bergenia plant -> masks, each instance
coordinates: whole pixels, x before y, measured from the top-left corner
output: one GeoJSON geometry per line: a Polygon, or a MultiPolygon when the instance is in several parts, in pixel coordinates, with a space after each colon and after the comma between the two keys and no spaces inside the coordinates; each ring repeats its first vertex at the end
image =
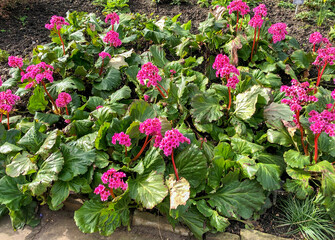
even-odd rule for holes
{"type": "Polygon", "coordinates": [[[332,44],[330,42],[328,38],[323,38],[321,34],[322,33],[316,32],[315,32],[311,34],[309,38],[309,42],[313,44],[313,54],[315,51],[316,44],[320,44],[319,49],[321,48],[323,44],[326,44],[326,48],[332,47],[331,46],[332,44]]]}
{"type": "Polygon", "coordinates": [[[112,24],[112,30],[114,30],[114,24],[117,24],[115,23],[119,24],[119,19],[120,21],[118,14],[114,12],[113,13],[107,14],[105,19],[105,23],[108,23],[110,21],[111,26],[112,24]]]}
{"type": "Polygon", "coordinates": [[[180,143],[188,142],[186,143],[190,144],[190,141],[191,140],[181,134],[177,129],[173,129],[171,130],[166,131],[164,138],[162,139],[160,143],[159,148],[163,150],[165,155],[168,156],[172,155],[171,156],[173,166],[177,181],[179,181],[180,177],[179,179],[178,171],[175,164],[173,152],[173,149],[179,147],[180,143]]]}
{"type": "Polygon", "coordinates": [[[119,34],[116,32],[112,30],[108,32],[107,32],[106,36],[103,39],[103,40],[105,43],[109,43],[110,46],[117,47],[121,46],[122,43],[120,39],[119,38],[119,34]]]}
{"type": "Polygon", "coordinates": [[[163,98],[166,98],[165,94],[164,94],[160,88],[162,88],[168,96],[168,93],[166,89],[161,85],[157,82],[159,82],[163,79],[162,78],[159,74],[159,69],[154,65],[150,62],[149,62],[145,64],[144,64],[139,72],[138,71],[137,78],[141,85],[146,85],[147,87],[154,86],[159,91],[163,98]],[[147,80],[147,84],[146,82],[147,80]]]}
{"type": "Polygon", "coordinates": [[[303,106],[307,105],[309,103],[316,102],[319,100],[313,95],[312,94],[314,93],[314,89],[310,86],[308,82],[299,83],[296,79],[291,80],[292,86],[282,86],[280,90],[281,92],[285,92],[285,96],[290,98],[288,99],[284,98],[281,102],[284,104],[289,104],[290,108],[294,113],[293,118],[293,120],[297,127],[299,128],[301,136],[301,143],[305,154],[307,157],[308,153],[307,145],[305,145],[304,140],[304,130],[302,124],[301,126],[300,117],[300,111],[302,110],[303,106]]]}
{"type": "Polygon", "coordinates": [[[241,75],[240,74],[239,70],[234,66],[230,64],[230,60],[228,56],[222,54],[218,54],[215,60],[212,67],[216,70],[216,77],[221,77],[222,81],[226,80],[227,82],[226,86],[228,87],[229,101],[227,109],[230,110],[231,106],[232,99],[231,94],[231,88],[235,89],[238,82],[239,84],[239,80],[237,76],[241,75]]]}
{"type": "Polygon", "coordinates": [[[335,60],[335,47],[331,47],[327,48],[322,48],[317,51],[318,56],[317,56],[315,61],[312,64],[318,67],[318,76],[316,84],[316,87],[318,87],[320,83],[321,79],[322,76],[327,65],[333,65],[335,60]]]}
{"type": "Polygon", "coordinates": [[[54,30],[57,34],[58,35],[62,45],[63,49],[63,53],[65,56],[65,47],[64,42],[61,36],[60,31],[63,25],[68,25],[70,24],[66,22],[64,18],[60,16],[54,16],[56,15],[52,16],[51,21],[50,19],[50,24],[45,24],[45,28],[49,29],[50,30],[54,30]]]}
{"type": "Polygon", "coordinates": [[[49,65],[44,62],[42,62],[36,65],[31,65],[27,67],[26,72],[21,78],[21,80],[22,84],[25,80],[28,80],[28,84],[25,86],[25,90],[35,86],[37,84],[41,83],[44,89],[44,90],[50,99],[55,109],[56,113],[60,113],[59,112],[58,108],[54,100],[47,90],[46,87],[45,83],[42,79],[47,79],[51,84],[53,81],[53,70],[54,70],[53,66],[49,65]]]}
{"type": "MultiPolygon", "coordinates": [[[[335,103],[333,104],[327,104],[326,109],[320,113],[314,110],[310,111],[309,114],[310,115],[309,122],[311,123],[310,128],[312,132],[313,130],[314,136],[314,162],[317,163],[318,155],[318,139],[322,132],[324,132],[330,136],[330,137],[334,137],[335,135],[335,110],[334,112],[335,103]]],[[[335,89],[331,94],[332,97],[335,101],[335,89]]]]}
{"type": "MultiPolygon", "coordinates": [[[[56,98],[56,103],[57,107],[62,108],[63,106],[66,110],[66,115],[69,115],[68,107],[67,106],[72,100],[72,99],[71,95],[65,92],[61,92],[58,96],[57,100],[56,98]]],[[[71,121],[68,119],[66,120],[64,120],[68,123],[71,121]]]]}
{"type": "Polygon", "coordinates": [[[103,183],[108,185],[108,187],[105,187],[105,185],[99,184],[99,186],[95,188],[94,193],[98,195],[100,195],[101,201],[107,201],[109,196],[112,196],[113,200],[116,197],[114,192],[113,189],[117,189],[119,188],[123,190],[124,191],[126,191],[128,187],[128,184],[122,179],[126,177],[126,174],[122,172],[117,172],[114,168],[110,168],[107,172],[103,173],[101,179],[103,183]]]}
{"type": "Polygon", "coordinates": [[[9,66],[14,68],[18,67],[19,68],[21,72],[21,76],[25,73],[23,69],[22,70],[23,65],[23,61],[22,58],[14,56],[9,56],[8,59],[8,64],[9,66]]]}
{"type": "Polygon", "coordinates": [[[111,59],[111,55],[109,53],[102,51],[104,52],[99,53],[99,58],[100,56],[102,60],[101,67],[99,73],[99,75],[100,77],[103,71],[104,64],[104,60],[106,57],[110,57],[108,58],[111,59]]]}
{"type": "MultiPolygon", "coordinates": [[[[260,30],[263,24],[264,18],[266,17],[267,13],[267,9],[265,5],[264,4],[260,4],[259,6],[253,9],[254,14],[255,13],[254,17],[250,20],[248,24],[252,27],[255,28],[254,33],[253,45],[251,55],[251,61],[252,61],[254,49],[255,49],[255,45],[257,46],[259,40],[260,34],[260,30]],[[256,33],[257,35],[257,42],[256,39],[256,33]],[[257,34],[257,30],[258,28],[258,32],[257,34]]],[[[255,51],[256,53],[256,50],[255,51]]]]}
{"type": "Polygon", "coordinates": [[[123,132],[119,132],[121,133],[115,133],[112,138],[112,144],[116,145],[116,141],[118,141],[120,145],[123,145],[125,149],[125,156],[127,156],[127,147],[130,147],[131,145],[131,140],[129,136],[130,135],[128,135],[123,132]]]}
{"type": "Polygon", "coordinates": [[[287,25],[284,23],[275,23],[277,24],[273,24],[268,30],[269,33],[272,34],[272,39],[273,43],[276,43],[281,41],[284,40],[287,34],[287,29],[286,31],[287,25]]]}
{"type": "Polygon", "coordinates": [[[230,16],[235,10],[237,12],[236,19],[236,31],[237,33],[239,22],[239,16],[241,13],[242,18],[240,28],[241,28],[244,16],[245,15],[250,12],[250,8],[249,7],[246,3],[241,0],[233,0],[227,7],[228,10],[229,8],[229,12],[230,16]]]}
{"type": "Polygon", "coordinates": [[[0,93],[0,114],[1,114],[0,118],[0,122],[2,122],[2,118],[4,114],[7,115],[7,122],[8,130],[10,129],[9,118],[9,114],[12,110],[16,102],[20,100],[20,97],[14,94],[12,94],[12,92],[9,88],[8,90],[1,92],[0,93]]]}

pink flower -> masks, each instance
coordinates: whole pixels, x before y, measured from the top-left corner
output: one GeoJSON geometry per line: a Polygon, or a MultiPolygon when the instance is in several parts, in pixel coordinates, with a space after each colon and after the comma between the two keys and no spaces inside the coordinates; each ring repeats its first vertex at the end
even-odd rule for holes
{"type": "Polygon", "coordinates": [[[158,118],[152,118],[154,119],[149,119],[145,120],[143,123],[140,123],[139,129],[141,133],[145,133],[147,135],[152,135],[152,136],[156,135],[160,135],[161,133],[161,122],[158,118]]]}
{"type": "Polygon", "coordinates": [[[220,55],[217,55],[214,62],[212,68],[213,66],[213,69],[219,70],[221,68],[225,65],[230,63],[230,60],[228,56],[222,54],[218,54],[220,55]]]}
{"type": "Polygon", "coordinates": [[[123,132],[119,133],[115,133],[113,137],[112,138],[112,142],[115,146],[117,140],[118,142],[119,140],[119,144],[121,145],[128,146],[128,148],[131,144],[131,140],[129,136],[130,135],[128,135],[123,132]]]}
{"type": "Polygon", "coordinates": [[[103,40],[105,43],[109,43],[111,47],[112,46],[117,47],[121,46],[122,43],[120,39],[119,38],[119,34],[116,32],[112,30],[108,32],[107,32],[106,36],[103,39],[103,40]]]}
{"type": "Polygon", "coordinates": [[[69,123],[68,124],[72,121],[69,119],[67,119],[66,118],[65,123],[69,123]]]}
{"type": "Polygon", "coordinates": [[[173,75],[177,72],[175,70],[171,69],[170,72],[171,75],[173,75]]]}
{"type": "Polygon", "coordinates": [[[311,34],[309,38],[309,42],[313,44],[317,44],[321,43],[323,39],[321,34],[319,32],[315,32],[311,34]]]}
{"type": "Polygon", "coordinates": [[[61,92],[58,96],[58,97],[55,102],[56,102],[57,107],[66,107],[72,100],[71,95],[65,92],[61,92]]]}
{"type": "Polygon", "coordinates": [[[331,137],[335,136],[335,124],[333,123],[335,120],[335,113],[327,110],[322,111],[324,112],[318,113],[317,111],[313,110],[308,114],[312,117],[309,118],[309,122],[312,123],[310,127],[314,134],[319,134],[323,132],[327,134],[331,137]]]}
{"type": "Polygon", "coordinates": [[[14,94],[12,94],[12,92],[9,88],[8,90],[1,92],[0,93],[0,114],[7,114],[7,113],[12,111],[13,107],[16,103],[16,102],[20,100],[20,97],[14,94]]]}
{"type": "Polygon", "coordinates": [[[119,17],[117,13],[113,12],[114,13],[107,14],[105,19],[105,23],[109,23],[108,22],[110,19],[110,24],[113,25],[116,23],[119,23],[119,17]]]}
{"type": "Polygon", "coordinates": [[[323,48],[318,50],[317,52],[318,56],[317,55],[315,62],[314,60],[313,65],[320,66],[325,66],[323,65],[330,63],[328,64],[333,65],[335,60],[335,47],[330,47],[328,48],[323,48]]]}
{"type": "Polygon", "coordinates": [[[26,85],[25,89],[28,89],[43,81],[43,79],[47,79],[48,81],[52,83],[53,81],[53,70],[54,68],[50,65],[49,65],[44,62],[42,62],[36,65],[31,65],[27,67],[26,72],[26,73],[22,75],[21,80],[21,82],[24,82],[24,80],[28,80],[30,84],[26,85]]]}
{"type": "Polygon", "coordinates": [[[168,156],[172,154],[173,149],[179,147],[180,143],[182,143],[186,142],[189,144],[190,144],[190,140],[184,136],[176,129],[171,129],[173,130],[166,131],[164,138],[161,140],[159,148],[163,150],[165,155],[168,156]]]}
{"type": "Polygon", "coordinates": [[[94,193],[98,195],[100,194],[101,200],[102,201],[107,201],[109,196],[111,195],[110,191],[107,191],[104,185],[100,184],[99,185],[96,189],[95,187],[94,193]]]}
{"type": "Polygon", "coordinates": [[[148,80],[147,84],[147,88],[148,87],[152,86],[150,85],[157,86],[157,82],[160,82],[162,79],[160,75],[159,74],[159,69],[154,65],[150,62],[149,62],[145,64],[144,64],[139,72],[138,71],[137,77],[141,85],[145,85],[146,80],[148,80]]]}
{"type": "Polygon", "coordinates": [[[286,29],[287,27],[288,26],[284,23],[275,23],[277,24],[273,24],[268,30],[269,33],[273,35],[272,37],[273,39],[273,43],[280,42],[278,41],[284,40],[287,33],[286,29]]]}
{"type": "Polygon", "coordinates": [[[144,99],[147,103],[149,100],[149,96],[148,95],[144,95],[144,99]]]}
{"type": "Polygon", "coordinates": [[[227,81],[227,86],[232,88],[234,89],[236,88],[236,84],[240,81],[239,80],[236,75],[240,75],[239,71],[236,67],[231,64],[230,63],[229,57],[226,56],[226,55],[219,54],[216,58],[213,65],[213,69],[216,69],[216,76],[219,77],[219,75],[222,79],[226,79],[227,81]]]}
{"type": "Polygon", "coordinates": [[[14,56],[9,56],[8,59],[8,64],[9,66],[14,68],[17,67],[21,68],[23,65],[23,63],[22,58],[14,56]]]}
{"type": "Polygon", "coordinates": [[[100,105],[95,108],[98,109],[103,108],[104,107],[100,105]]]}
{"type": "Polygon", "coordinates": [[[0,75],[0,87],[1,87],[3,83],[0,75]]]}
{"type": "Polygon", "coordinates": [[[335,91],[334,89],[331,93],[332,98],[335,100],[335,91]]]}
{"type": "Polygon", "coordinates": [[[260,15],[262,17],[266,17],[267,15],[267,9],[265,4],[260,4],[260,5],[254,8],[253,11],[255,14],[256,15],[260,15]]]}
{"type": "Polygon", "coordinates": [[[101,57],[103,59],[107,57],[111,58],[111,55],[109,53],[102,51],[104,52],[99,53],[99,57],[101,57]]]}
{"type": "Polygon", "coordinates": [[[264,20],[263,20],[261,15],[256,14],[249,22],[248,24],[252,27],[255,28],[261,28],[264,20]]]}
{"type": "Polygon", "coordinates": [[[63,25],[69,25],[69,23],[65,22],[65,19],[63,17],[57,16],[53,15],[50,21],[50,24],[45,24],[45,28],[49,29],[50,30],[54,29],[55,27],[58,31],[59,30],[61,29],[63,25]]]}
{"type": "Polygon", "coordinates": [[[233,11],[241,12],[239,13],[243,16],[250,12],[250,8],[249,7],[246,3],[241,0],[235,0],[231,2],[227,7],[228,10],[229,8],[229,14],[232,14],[233,11]]]}

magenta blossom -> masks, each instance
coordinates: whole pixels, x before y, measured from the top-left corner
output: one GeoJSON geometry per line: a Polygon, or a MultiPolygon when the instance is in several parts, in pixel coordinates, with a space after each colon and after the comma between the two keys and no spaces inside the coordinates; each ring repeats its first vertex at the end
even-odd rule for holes
{"type": "Polygon", "coordinates": [[[165,155],[169,157],[172,153],[173,149],[179,147],[180,143],[188,142],[186,143],[190,144],[190,139],[187,138],[176,129],[174,129],[166,131],[164,138],[161,141],[159,148],[163,150],[165,155]]]}
{"type": "Polygon", "coordinates": [[[317,51],[318,55],[313,63],[313,65],[320,66],[324,66],[322,65],[328,64],[333,65],[335,60],[335,47],[332,47],[328,48],[324,48],[320,49],[317,51]]]}
{"type": "Polygon", "coordinates": [[[240,75],[239,71],[236,67],[229,63],[229,57],[226,56],[226,55],[219,54],[216,58],[213,65],[213,69],[216,69],[216,76],[226,80],[228,81],[226,82],[230,84],[228,85],[234,89],[236,88],[236,85],[239,81],[236,75],[240,75]]]}
{"type": "Polygon", "coordinates": [[[17,67],[21,69],[23,65],[23,63],[22,58],[14,56],[9,56],[8,59],[8,64],[9,66],[14,68],[17,67]]]}
{"type": "Polygon", "coordinates": [[[119,38],[119,34],[116,32],[112,30],[108,32],[107,32],[106,36],[103,39],[103,40],[105,43],[109,43],[111,47],[112,46],[117,47],[121,46],[122,43],[120,39],[119,38]]]}
{"type": "Polygon", "coordinates": [[[273,24],[268,30],[269,33],[273,35],[272,37],[273,41],[273,43],[276,43],[285,39],[287,32],[286,30],[287,26],[285,23],[275,23],[277,24],[273,24]]]}
{"type": "Polygon", "coordinates": [[[54,16],[56,15],[52,16],[51,21],[50,19],[50,24],[45,24],[45,28],[49,29],[50,30],[54,29],[54,28],[58,30],[60,30],[61,29],[63,25],[68,25],[70,24],[66,22],[64,18],[60,16],[54,16]]]}
{"type": "Polygon", "coordinates": [[[109,53],[102,51],[104,52],[99,53],[99,57],[101,57],[103,59],[107,57],[111,58],[111,55],[109,53]]]}
{"type": "Polygon", "coordinates": [[[0,87],[1,87],[3,83],[0,75],[0,87]]]}
{"type": "Polygon", "coordinates": [[[105,19],[105,23],[108,23],[110,20],[110,24],[113,25],[116,23],[119,23],[119,19],[120,21],[118,14],[114,12],[113,13],[107,14],[105,19]]]}
{"type": "Polygon", "coordinates": [[[255,28],[261,28],[264,20],[263,19],[261,15],[255,14],[253,18],[252,17],[248,24],[252,27],[255,28]]]}
{"type": "Polygon", "coordinates": [[[13,92],[9,89],[5,90],[7,91],[0,92],[0,111],[1,115],[4,114],[6,114],[12,111],[13,107],[16,103],[16,102],[20,100],[20,97],[12,93],[13,92]]]}
{"type": "Polygon", "coordinates": [[[331,137],[335,136],[335,124],[333,123],[335,120],[335,113],[327,110],[322,111],[324,112],[318,113],[317,111],[313,110],[308,114],[312,117],[309,118],[309,122],[312,123],[310,127],[314,134],[319,134],[323,132],[327,134],[331,137]]]}
{"type": "Polygon", "coordinates": [[[48,81],[52,83],[54,79],[53,78],[53,66],[49,65],[44,62],[42,62],[36,65],[31,65],[27,67],[26,71],[27,71],[21,78],[21,82],[24,82],[24,80],[28,80],[30,84],[26,85],[25,89],[28,89],[43,81],[43,79],[47,79],[48,81]]]}
{"type": "Polygon", "coordinates": [[[309,38],[309,42],[313,44],[317,44],[321,43],[323,39],[322,35],[318,32],[315,32],[311,34],[309,38]]]}
{"type": "Polygon", "coordinates": [[[150,85],[157,86],[157,82],[160,82],[162,79],[160,75],[159,74],[159,69],[154,65],[150,62],[144,64],[139,72],[138,71],[137,77],[141,85],[145,85],[146,80],[148,80],[147,84],[146,82],[147,87],[148,87],[152,86],[150,85]]]}
{"type": "Polygon", "coordinates": [[[65,92],[61,92],[58,96],[58,97],[55,102],[56,102],[57,107],[66,107],[72,100],[71,95],[65,92]]]}
{"type": "Polygon", "coordinates": [[[265,4],[260,4],[260,5],[254,8],[253,11],[255,14],[256,15],[260,15],[262,17],[266,17],[267,15],[267,9],[265,4]]]}
{"type": "Polygon", "coordinates": [[[148,102],[150,97],[147,95],[145,95],[143,96],[145,101],[148,102]]]}
{"type": "Polygon", "coordinates": [[[97,109],[104,108],[102,107],[104,106],[100,105],[96,107],[96,111],[97,109]]]}
{"type": "Polygon", "coordinates": [[[227,7],[228,10],[229,8],[229,14],[231,14],[235,11],[239,12],[242,16],[243,16],[250,12],[250,8],[249,7],[246,3],[241,0],[235,0],[231,2],[227,7]]]}
{"type": "Polygon", "coordinates": [[[158,118],[154,118],[152,119],[148,119],[146,120],[142,123],[140,123],[139,129],[141,133],[145,133],[147,135],[157,135],[161,134],[161,122],[158,118]]]}
{"type": "Polygon", "coordinates": [[[216,57],[214,62],[212,66],[214,68],[212,69],[218,70],[224,66],[225,65],[230,63],[230,60],[228,56],[222,54],[218,54],[216,57]]]}
{"type": "Polygon", "coordinates": [[[128,146],[128,148],[131,144],[131,140],[129,136],[130,135],[128,135],[123,132],[119,133],[115,133],[113,137],[112,138],[112,142],[115,146],[117,140],[118,142],[119,140],[119,144],[121,145],[128,146]]]}
{"type": "Polygon", "coordinates": [[[111,195],[110,191],[106,190],[106,187],[104,185],[100,184],[99,185],[99,186],[95,188],[94,193],[98,195],[100,195],[101,201],[107,201],[109,196],[111,195]]]}

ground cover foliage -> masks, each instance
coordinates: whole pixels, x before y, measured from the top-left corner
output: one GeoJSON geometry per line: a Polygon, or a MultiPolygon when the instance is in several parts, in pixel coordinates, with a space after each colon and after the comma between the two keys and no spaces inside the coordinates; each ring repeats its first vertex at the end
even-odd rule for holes
{"type": "Polygon", "coordinates": [[[315,111],[333,113],[334,100],[330,91],[320,85],[335,78],[333,61],[325,59],[322,50],[328,43],[313,42],[309,52],[302,50],[295,39],[285,34],[283,39],[273,38],[268,30],[273,23],[266,21],[252,26],[248,24],[254,15],[252,11],[239,19],[236,10],[231,15],[227,9],[219,7],[198,26],[198,34],[190,33],[191,22],[180,24],[177,16],[171,18],[153,19],[137,14],[120,13],[118,23],[112,24],[90,13],[76,12],[68,13],[65,20],[68,24],[56,30],[51,28],[51,43],[35,48],[31,59],[15,60],[8,79],[2,79],[1,92],[10,89],[27,104],[27,111],[2,109],[0,131],[0,214],[10,214],[14,229],[22,228],[26,224],[33,226],[39,223],[34,213],[37,205],[47,204],[51,210],[59,210],[71,192],[89,195],[89,199],[75,214],[75,220],[80,230],[86,233],[98,232],[109,236],[117,227],[129,225],[131,209],[157,209],[174,225],[180,222],[188,226],[199,240],[207,232],[224,231],[231,220],[241,221],[256,218],[272,205],[272,194],[281,188],[302,200],[316,193],[316,201],[331,217],[335,216],[335,193],[334,146],[332,116],[323,121],[327,129],[315,128],[315,111]],[[283,85],[290,85],[290,79],[298,79],[294,84],[304,89],[309,97],[314,96],[318,101],[307,100],[299,102],[302,109],[288,106],[283,85]],[[184,136],[184,142],[171,148],[172,154],[156,141],[159,137],[166,137],[176,129],[184,136]],[[149,61],[162,79],[141,85],[139,72],[149,61]],[[225,64],[235,71],[234,76],[221,71],[222,67],[213,68],[220,52],[230,58],[225,64]],[[122,179],[127,184],[120,189],[120,182],[107,188],[99,187],[114,179],[114,170],[126,174],[122,179]],[[142,129],[143,123],[153,119],[159,120],[159,131],[148,133],[142,129]],[[28,65],[39,66],[43,74],[42,79],[34,75],[24,76],[30,71],[28,65]],[[50,99],[60,99],[59,94],[67,92],[70,98],[61,104],[54,104],[50,99]],[[122,44],[115,42],[115,37],[104,39],[109,31],[117,32],[122,44]],[[129,136],[131,144],[123,138],[117,138],[121,132],[129,136]],[[101,51],[109,54],[102,57],[101,51]],[[300,84],[307,81],[310,86],[300,84]]]}

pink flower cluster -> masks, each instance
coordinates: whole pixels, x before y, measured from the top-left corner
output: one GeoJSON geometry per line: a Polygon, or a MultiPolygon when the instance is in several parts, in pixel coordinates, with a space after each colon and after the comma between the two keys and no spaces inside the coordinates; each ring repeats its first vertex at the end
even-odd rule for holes
{"type": "Polygon", "coordinates": [[[148,119],[146,120],[142,123],[140,123],[139,129],[141,133],[145,133],[146,135],[150,135],[154,137],[155,137],[155,142],[154,147],[159,147],[162,139],[163,138],[161,132],[161,122],[158,118],[154,118],[152,119],[148,119]]]}
{"type": "Polygon", "coordinates": [[[319,66],[323,66],[326,64],[328,64],[333,65],[335,60],[335,47],[331,47],[327,48],[323,48],[318,50],[317,52],[318,56],[317,55],[315,62],[314,60],[313,65],[319,66]]]}
{"type": "Polygon", "coordinates": [[[288,104],[290,107],[291,111],[296,112],[301,110],[303,105],[304,105],[310,102],[316,102],[319,100],[313,95],[309,95],[314,93],[314,88],[311,88],[308,82],[299,83],[296,79],[292,79],[291,84],[292,82],[292,86],[285,86],[287,85],[282,86],[280,90],[281,92],[285,92],[285,96],[290,98],[291,99],[286,99],[286,98],[281,101],[283,104],[288,104]]]}
{"type": "Polygon", "coordinates": [[[95,188],[94,193],[98,195],[100,194],[101,200],[103,201],[107,201],[109,196],[111,195],[112,189],[116,189],[120,188],[124,191],[128,189],[128,184],[124,182],[122,178],[126,177],[126,174],[122,172],[118,172],[113,168],[106,172],[102,175],[101,179],[104,184],[108,184],[109,189],[107,189],[104,185],[100,184],[99,185],[99,186],[95,188]]]}
{"type": "Polygon", "coordinates": [[[110,24],[113,25],[116,23],[119,23],[119,19],[120,21],[118,14],[114,12],[113,13],[107,14],[105,19],[105,23],[109,23],[108,22],[110,19],[110,24]]]}
{"type": "Polygon", "coordinates": [[[253,11],[255,14],[256,15],[260,15],[262,17],[266,17],[267,15],[267,9],[265,4],[260,4],[260,5],[254,8],[253,11]]]}
{"type": "Polygon", "coordinates": [[[229,8],[229,14],[232,14],[233,11],[237,11],[238,12],[243,16],[250,12],[250,8],[249,7],[246,3],[241,0],[235,0],[231,2],[227,7],[228,10],[229,8]]]}
{"type": "Polygon", "coordinates": [[[111,55],[109,53],[102,51],[104,52],[99,53],[99,57],[101,57],[103,59],[107,57],[111,58],[111,55]]]}
{"type": "Polygon", "coordinates": [[[148,102],[150,97],[148,96],[150,95],[145,95],[143,96],[145,101],[148,102]]]}
{"type": "Polygon", "coordinates": [[[212,67],[216,70],[216,76],[219,77],[219,75],[222,79],[226,79],[227,81],[227,87],[231,87],[231,88],[235,89],[237,84],[239,81],[238,77],[236,76],[240,75],[240,73],[238,69],[230,63],[229,57],[225,56],[227,55],[219,54],[215,59],[215,60],[212,67]]]}
{"type": "Polygon", "coordinates": [[[27,67],[26,72],[21,78],[21,82],[24,82],[24,80],[28,80],[29,82],[30,83],[26,85],[25,89],[28,89],[36,85],[37,84],[42,82],[44,78],[48,80],[52,83],[53,81],[53,66],[49,65],[44,62],[42,62],[36,65],[31,65],[27,67]]]}
{"type": "Polygon", "coordinates": [[[144,64],[139,72],[138,71],[137,77],[141,85],[145,85],[146,80],[148,80],[147,84],[147,88],[148,87],[152,86],[150,85],[157,86],[157,82],[161,81],[162,79],[160,75],[159,74],[159,69],[154,65],[150,62],[149,62],[145,64],[144,64]]]}
{"type": "Polygon", "coordinates": [[[61,92],[58,96],[58,97],[55,102],[56,102],[57,107],[66,107],[72,100],[71,95],[65,92],[61,92]]]}
{"type": "Polygon", "coordinates": [[[16,67],[20,68],[24,65],[23,64],[22,58],[14,56],[9,56],[8,59],[8,64],[9,66],[14,68],[16,67]]]}
{"type": "Polygon", "coordinates": [[[97,109],[104,108],[102,107],[104,106],[100,105],[96,107],[96,111],[97,109]]]}
{"type": "Polygon", "coordinates": [[[255,14],[248,23],[248,25],[249,25],[254,28],[261,28],[264,21],[261,15],[255,14]]]}
{"type": "Polygon", "coordinates": [[[11,93],[13,92],[9,89],[3,92],[0,92],[0,113],[2,114],[6,114],[12,111],[13,107],[14,106],[16,102],[20,100],[20,97],[14,94],[11,93]]]}
{"type": "Polygon", "coordinates": [[[286,29],[287,27],[288,26],[284,23],[275,23],[277,24],[273,24],[268,30],[269,33],[273,35],[272,37],[273,41],[273,43],[280,42],[278,41],[284,40],[287,33],[286,29]]]}
{"type": "Polygon", "coordinates": [[[335,113],[327,110],[322,111],[324,112],[318,113],[317,111],[313,110],[308,114],[312,117],[309,118],[309,122],[312,123],[310,127],[314,134],[321,134],[319,133],[324,132],[327,134],[331,137],[335,136],[335,124],[333,123],[335,120],[335,113]]]}
{"type": "Polygon", "coordinates": [[[58,31],[59,30],[61,29],[63,25],[69,25],[69,23],[67,23],[63,17],[57,16],[53,15],[50,21],[50,24],[45,24],[45,28],[49,29],[50,30],[54,29],[55,27],[58,31]]]}
{"type": "Polygon", "coordinates": [[[119,140],[119,144],[121,145],[128,146],[128,148],[131,144],[131,140],[129,136],[130,135],[128,135],[123,132],[119,132],[121,133],[115,133],[112,138],[112,142],[115,146],[117,140],[118,142],[119,140]]]}
{"type": "Polygon", "coordinates": [[[105,43],[109,43],[111,47],[112,46],[117,47],[121,46],[122,43],[120,39],[119,38],[119,34],[116,32],[112,30],[108,32],[107,32],[106,36],[103,39],[103,40],[105,43]]]}
{"type": "Polygon", "coordinates": [[[327,45],[327,47],[331,47],[331,44],[329,40],[327,39],[329,38],[323,38],[323,37],[320,32],[315,32],[311,34],[309,38],[309,42],[313,44],[313,45],[322,43],[327,45]]]}
{"type": "Polygon", "coordinates": [[[0,87],[1,87],[3,83],[0,75],[0,87]]]}
{"type": "Polygon", "coordinates": [[[179,147],[180,143],[188,142],[186,143],[190,144],[190,139],[189,139],[184,136],[176,129],[171,129],[173,130],[166,131],[164,138],[161,141],[159,148],[163,150],[165,155],[168,156],[172,154],[173,149],[179,147]]]}

